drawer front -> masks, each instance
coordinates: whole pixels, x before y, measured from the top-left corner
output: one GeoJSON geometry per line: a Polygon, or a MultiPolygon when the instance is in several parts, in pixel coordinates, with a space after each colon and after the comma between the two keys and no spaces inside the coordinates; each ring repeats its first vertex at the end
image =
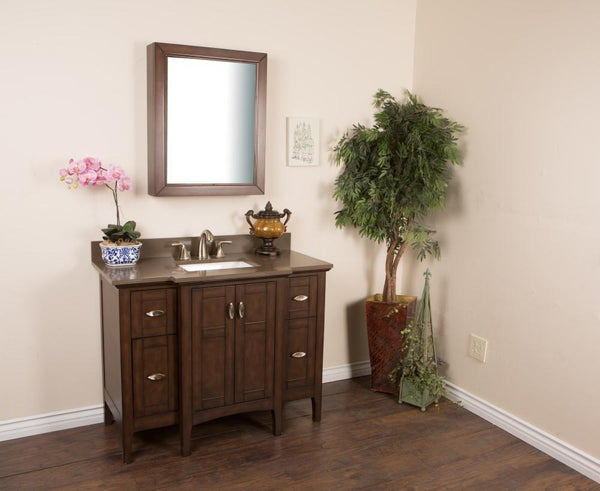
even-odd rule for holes
{"type": "Polygon", "coordinates": [[[290,319],[288,322],[286,348],[286,358],[285,389],[308,386],[314,384],[315,366],[316,321],[315,317],[309,318],[290,319]]]}
{"type": "Polygon", "coordinates": [[[317,276],[312,275],[310,276],[300,276],[290,278],[288,308],[288,317],[291,319],[305,317],[311,317],[316,315],[317,305],[317,276]]]}
{"type": "Polygon", "coordinates": [[[133,338],[145,337],[170,334],[176,334],[176,289],[172,288],[166,288],[162,289],[135,291],[131,293],[131,332],[133,338]]]}
{"type": "Polygon", "coordinates": [[[155,414],[176,411],[178,406],[177,347],[177,337],[170,335],[136,339],[132,340],[133,370],[133,383],[134,417],[138,418],[155,414]]]}

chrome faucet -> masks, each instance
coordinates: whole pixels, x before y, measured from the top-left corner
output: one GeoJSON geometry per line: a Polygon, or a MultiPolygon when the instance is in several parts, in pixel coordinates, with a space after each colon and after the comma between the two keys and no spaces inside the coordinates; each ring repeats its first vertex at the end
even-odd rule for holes
{"type": "Polygon", "coordinates": [[[200,236],[198,249],[198,256],[200,260],[206,260],[210,258],[210,256],[214,242],[214,235],[207,229],[202,232],[200,236]]]}

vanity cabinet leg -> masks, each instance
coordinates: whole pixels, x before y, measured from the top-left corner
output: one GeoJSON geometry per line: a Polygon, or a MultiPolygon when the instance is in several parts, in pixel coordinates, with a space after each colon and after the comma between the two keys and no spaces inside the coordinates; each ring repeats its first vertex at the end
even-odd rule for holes
{"type": "Polygon", "coordinates": [[[133,462],[133,435],[129,432],[123,431],[122,436],[123,458],[123,463],[128,464],[133,462]]]}
{"type": "Polygon", "coordinates": [[[279,409],[275,409],[271,411],[272,415],[273,431],[274,436],[278,436],[282,434],[282,411],[279,409]]]}
{"type": "Polygon", "coordinates": [[[182,431],[180,436],[181,440],[180,444],[181,448],[181,455],[184,456],[189,456],[191,453],[191,437],[190,433],[186,431],[182,431]]]}
{"type": "Polygon", "coordinates": [[[180,411],[180,422],[179,426],[180,440],[180,450],[181,456],[189,456],[191,453],[191,436],[193,424],[192,423],[191,411],[180,411]]]}
{"type": "Polygon", "coordinates": [[[322,400],[321,395],[319,395],[311,398],[312,406],[312,417],[313,421],[317,422],[321,422],[322,404],[322,400]]]}

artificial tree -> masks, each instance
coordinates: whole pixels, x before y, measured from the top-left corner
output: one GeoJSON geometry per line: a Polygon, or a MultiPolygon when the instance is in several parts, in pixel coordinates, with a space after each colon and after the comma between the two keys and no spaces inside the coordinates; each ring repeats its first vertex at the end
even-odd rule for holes
{"type": "Polygon", "coordinates": [[[342,203],[342,208],[334,214],[337,227],[352,226],[358,228],[359,234],[378,243],[386,242],[385,281],[382,294],[383,302],[395,303],[398,265],[407,247],[412,246],[421,260],[430,254],[439,259],[440,253],[438,242],[432,238],[433,230],[424,225],[423,220],[428,213],[444,208],[447,185],[451,177],[450,164],[460,164],[457,135],[463,129],[461,125],[443,116],[440,109],[427,106],[419,101],[417,96],[407,91],[405,102],[400,102],[380,88],[374,96],[375,122],[371,128],[358,123],[341,138],[333,151],[336,163],[344,167],[335,182],[334,198],[342,203]]]}
{"type": "Polygon", "coordinates": [[[443,116],[440,109],[427,106],[419,101],[417,96],[407,91],[405,101],[398,101],[387,92],[380,89],[374,96],[375,115],[373,127],[357,124],[341,138],[333,151],[336,163],[343,168],[335,182],[334,198],[342,203],[342,208],[335,213],[335,222],[338,227],[350,226],[358,228],[359,234],[376,242],[386,244],[385,279],[382,295],[376,295],[366,301],[367,327],[371,368],[371,386],[373,390],[396,393],[399,387],[389,381],[389,373],[396,366],[403,338],[402,331],[414,316],[416,297],[397,296],[396,291],[398,266],[405,251],[410,245],[421,260],[430,254],[439,259],[440,251],[438,243],[432,236],[433,231],[422,222],[430,211],[443,209],[452,164],[460,164],[457,135],[464,129],[461,125],[443,116]]]}

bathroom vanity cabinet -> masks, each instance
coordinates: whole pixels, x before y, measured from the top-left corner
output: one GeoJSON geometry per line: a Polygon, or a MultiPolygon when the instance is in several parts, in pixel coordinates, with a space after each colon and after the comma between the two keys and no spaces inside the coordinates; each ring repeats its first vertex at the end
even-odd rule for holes
{"type": "Polygon", "coordinates": [[[309,257],[288,251],[279,258],[251,259],[257,266],[251,270],[211,274],[180,274],[171,257],[153,259],[146,264],[141,260],[129,276],[122,270],[113,270],[93,261],[100,273],[102,316],[105,423],[117,422],[120,426],[124,463],[133,460],[133,434],[138,431],[179,424],[182,456],[191,452],[191,432],[194,425],[213,419],[242,412],[263,410],[272,412],[273,434],[279,435],[282,431],[284,401],[311,397],[313,420],[321,420],[321,399],[325,290],[325,273],[332,265],[309,257]]]}

